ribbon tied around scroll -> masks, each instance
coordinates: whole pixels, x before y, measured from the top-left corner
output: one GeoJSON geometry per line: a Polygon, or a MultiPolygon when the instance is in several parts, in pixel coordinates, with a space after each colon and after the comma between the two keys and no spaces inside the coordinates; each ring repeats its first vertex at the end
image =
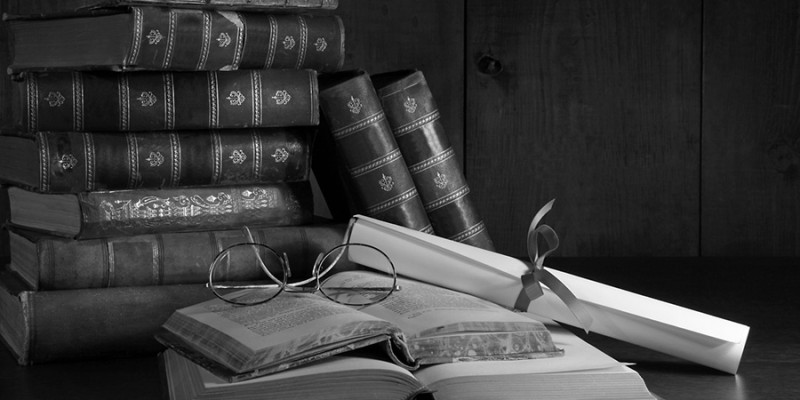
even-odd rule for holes
{"type": "Polygon", "coordinates": [[[559,237],[553,228],[545,224],[540,225],[541,220],[552,209],[555,198],[543,206],[535,215],[529,227],[527,235],[527,251],[531,263],[530,270],[521,276],[522,288],[515,304],[516,309],[526,311],[533,300],[543,295],[542,282],[564,303],[576,318],[581,328],[588,333],[593,320],[589,312],[571,291],[555,276],[546,269],[544,265],[545,258],[559,247],[559,237]],[[546,243],[547,249],[540,253],[539,244],[540,237],[546,243]]]}

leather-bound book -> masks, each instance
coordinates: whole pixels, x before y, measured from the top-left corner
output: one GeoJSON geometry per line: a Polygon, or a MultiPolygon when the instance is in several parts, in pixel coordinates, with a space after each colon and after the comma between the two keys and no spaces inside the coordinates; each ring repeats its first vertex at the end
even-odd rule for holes
{"type": "Polygon", "coordinates": [[[163,350],[163,346],[153,338],[174,310],[214,298],[213,293],[202,284],[42,291],[33,290],[15,273],[4,267],[0,269],[0,336],[21,366],[57,361],[154,355],[163,350]]]}
{"type": "Polygon", "coordinates": [[[359,70],[350,70],[322,76],[320,82],[320,104],[329,133],[333,138],[340,165],[344,168],[359,208],[358,212],[395,224],[430,233],[432,228],[404,159],[392,133],[379,99],[366,72],[359,70]]]}
{"type": "Polygon", "coordinates": [[[494,245],[479,213],[470,196],[470,189],[441,121],[438,107],[422,72],[415,70],[403,70],[374,75],[372,78],[397,143],[406,161],[436,235],[493,251],[494,245]]]}
{"type": "Polygon", "coordinates": [[[74,194],[43,194],[12,186],[7,189],[11,225],[65,237],[88,239],[128,235],[211,230],[235,229],[247,224],[253,227],[299,225],[310,223],[313,219],[313,202],[310,181],[301,182],[227,186],[187,187],[163,189],[139,189],[112,191],[93,191],[74,194]]]}
{"type": "Polygon", "coordinates": [[[17,136],[0,135],[0,180],[45,193],[76,193],[86,191],[270,183],[308,180],[310,175],[311,147],[317,127],[287,127],[220,130],[201,130],[134,132],[39,132],[17,136]]]}
{"type": "Polygon", "coordinates": [[[319,117],[317,74],[315,70],[284,70],[264,69],[258,70],[215,71],[160,71],[116,72],[105,71],[91,72],[66,71],[22,74],[16,82],[14,113],[16,126],[25,131],[137,131],[301,126],[318,125],[319,117]]]}
{"type": "Polygon", "coordinates": [[[8,26],[12,39],[10,72],[17,73],[24,71],[105,69],[116,70],[194,70],[279,69],[312,69],[320,71],[337,71],[344,63],[344,28],[340,16],[227,11],[193,8],[143,7],[121,7],[102,14],[82,15],[78,13],[60,18],[8,17],[8,26]]]}
{"type": "Polygon", "coordinates": [[[71,15],[77,13],[95,13],[110,9],[134,6],[153,6],[231,10],[275,11],[288,12],[301,12],[319,10],[335,10],[338,6],[339,0],[56,0],[27,0],[9,3],[9,12],[16,14],[51,16],[71,15]]]}
{"type": "MultiPolygon", "coordinates": [[[[116,236],[108,238],[77,240],[12,228],[10,232],[11,252],[10,268],[19,274],[35,290],[58,290],[92,288],[203,283],[208,281],[209,264],[226,246],[249,241],[240,229],[210,231],[116,236]]],[[[295,226],[252,228],[251,232],[258,242],[268,245],[280,253],[286,253],[294,276],[312,276],[309,270],[318,255],[342,243],[346,224],[326,223],[295,226]]],[[[252,265],[238,260],[227,265],[219,279],[236,281],[255,280],[263,278],[252,265]]]]}

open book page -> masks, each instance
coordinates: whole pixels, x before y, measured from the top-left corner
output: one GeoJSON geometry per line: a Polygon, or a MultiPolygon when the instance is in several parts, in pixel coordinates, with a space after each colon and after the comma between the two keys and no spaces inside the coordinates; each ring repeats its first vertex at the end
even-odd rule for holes
{"type": "MultiPolygon", "coordinates": [[[[388,322],[334,302],[314,294],[284,293],[265,303],[249,306],[238,306],[216,299],[178,310],[162,325],[166,330],[177,336],[194,350],[236,372],[241,372],[298,359],[325,352],[340,346],[374,337],[400,335],[400,331],[388,322]]],[[[250,289],[236,293],[240,296],[256,295],[250,289]]]]}
{"type": "MultiPolygon", "coordinates": [[[[381,302],[362,308],[362,312],[392,322],[404,332],[411,356],[421,363],[433,363],[491,357],[504,359],[515,358],[547,357],[559,355],[560,351],[553,344],[548,330],[542,323],[523,314],[517,313],[476,297],[413,280],[398,278],[400,289],[381,302]]],[[[329,279],[333,286],[386,286],[391,284],[391,279],[385,275],[364,271],[339,272],[329,279]]]]}
{"type": "Polygon", "coordinates": [[[421,368],[414,373],[419,381],[437,393],[437,399],[513,399],[546,398],[641,399],[654,399],[643,381],[637,373],[560,326],[547,324],[556,345],[564,350],[564,356],[559,358],[502,361],[486,361],[437,365],[421,368]]]}
{"type": "Polygon", "coordinates": [[[171,350],[166,350],[161,356],[166,385],[171,399],[223,399],[252,398],[268,394],[270,398],[304,398],[323,399],[368,398],[405,399],[426,390],[409,371],[392,363],[376,359],[354,356],[335,356],[309,364],[301,368],[292,369],[269,375],[238,382],[228,382],[171,350]]]}

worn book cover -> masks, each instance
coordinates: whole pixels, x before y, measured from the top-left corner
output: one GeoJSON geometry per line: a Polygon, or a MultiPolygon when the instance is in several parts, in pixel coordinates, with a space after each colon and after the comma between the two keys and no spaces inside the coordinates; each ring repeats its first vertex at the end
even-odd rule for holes
{"type": "Polygon", "coordinates": [[[286,183],[158,189],[141,189],[81,192],[76,194],[46,194],[34,192],[18,187],[9,187],[7,191],[9,200],[10,223],[16,226],[69,238],[86,239],[142,234],[230,229],[239,229],[243,224],[255,227],[301,225],[313,222],[313,201],[310,181],[286,183]]]}
{"type": "Polygon", "coordinates": [[[57,70],[186,70],[217,71],[243,69],[312,69],[322,72],[338,71],[344,61],[344,28],[340,16],[233,11],[214,9],[136,6],[119,8],[105,13],[89,15],[74,14],[60,18],[31,18],[7,16],[11,38],[11,57],[10,72],[57,70]]]}
{"type": "Polygon", "coordinates": [[[41,131],[30,134],[0,135],[0,180],[44,193],[78,193],[84,191],[231,185],[305,181],[310,178],[312,145],[316,131],[316,127],[278,127],[272,128],[138,132],[109,132],[41,131]]]}
{"type": "MultiPolygon", "coordinates": [[[[430,364],[492,359],[524,359],[562,356],[561,350],[554,345],[546,327],[539,321],[468,295],[405,279],[399,279],[400,288],[381,302],[360,308],[342,305],[320,295],[307,293],[282,293],[265,304],[238,306],[217,299],[178,310],[164,323],[165,335],[158,337],[166,344],[201,362],[229,381],[239,381],[295,367],[336,354],[380,343],[384,344],[388,358],[410,369],[430,364]]],[[[391,284],[389,276],[363,271],[338,272],[330,278],[336,287],[364,287],[391,284]]],[[[239,298],[243,296],[260,296],[259,289],[247,289],[230,295],[239,298]]]]}

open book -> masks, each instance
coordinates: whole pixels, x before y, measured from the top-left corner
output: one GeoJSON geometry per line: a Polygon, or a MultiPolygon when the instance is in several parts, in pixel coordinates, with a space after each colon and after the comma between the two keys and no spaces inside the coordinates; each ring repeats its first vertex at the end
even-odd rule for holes
{"type": "MultiPolygon", "coordinates": [[[[379,303],[359,308],[344,306],[317,294],[284,292],[266,303],[248,306],[238,306],[216,299],[178,310],[163,324],[163,331],[156,336],[158,340],[231,382],[239,381],[284,370],[334,355],[373,345],[384,348],[389,359],[409,370],[415,369],[421,365],[462,361],[494,359],[498,360],[560,357],[564,353],[554,345],[549,330],[540,322],[523,313],[518,313],[473,296],[406,279],[398,279],[401,288],[379,303]]],[[[367,271],[343,271],[331,276],[332,285],[343,287],[360,287],[391,284],[391,277],[367,271]]],[[[245,289],[230,296],[247,296],[252,294],[252,289],[245,289]]]]}
{"type": "Polygon", "coordinates": [[[411,372],[395,364],[380,359],[344,354],[327,358],[305,366],[237,383],[230,383],[169,349],[161,354],[160,361],[168,398],[173,400],[202,399],[238,399],[267,394],[272,398],[290,399],[408,399],[424,393],[432,393],[437,400],[490,399],[514,400],[519,399],[654,399],[638,373],[608,356],[560,326],[547,324],[555,345],[565,350],[563,357],[504,361],[481,361],[432,365],[411,372]]]}

